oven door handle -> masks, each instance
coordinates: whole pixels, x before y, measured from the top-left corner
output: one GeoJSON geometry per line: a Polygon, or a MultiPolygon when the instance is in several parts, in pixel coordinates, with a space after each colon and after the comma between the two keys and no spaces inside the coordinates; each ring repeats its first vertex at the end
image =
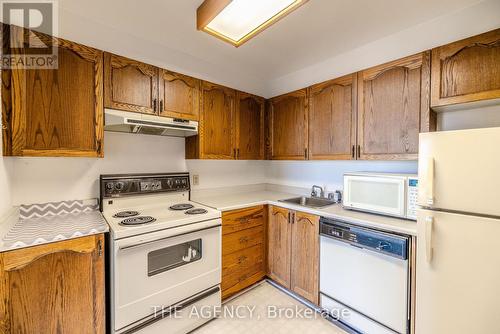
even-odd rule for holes
{"type": "Polygon", "coordinates": [[[162,316],[156,317],[154,315],[150,315],[146,320],[139,324],[121,333],[122,334],[129,334],[134,333],[159,321],[168,317],[173,313],[180,311],[195,303],[212,295],[220,291],[219,286],[216,286],[190,299],[183,301],[178,304],[171,307],[166,311],[162,312],[162,316]]]}
{"type": "Polygon", "coordinates": [[[154,243],[160,241],[169,239],[180,236],[194,233],[206,230],[215,228],[220,227],[223,225],[221,224],[216,224],[218,225],[214,225],[200,229],[183,232],[176,234],[170,235],[166,237],[146,241],[135,244],[123,246],[119,246],[117,250],[123,250],[135,248],[141,246],[148,244],[154,243]]]}

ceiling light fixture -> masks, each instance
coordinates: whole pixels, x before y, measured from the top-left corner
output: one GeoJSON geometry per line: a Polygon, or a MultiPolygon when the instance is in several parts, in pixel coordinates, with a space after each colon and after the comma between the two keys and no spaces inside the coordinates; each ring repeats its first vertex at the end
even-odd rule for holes
{"type": "Polygon", "coordinates": [[[308,1],[309,0],[206,0],[197,8],[197,28],[238,47],[271,25],[308,1]]]}

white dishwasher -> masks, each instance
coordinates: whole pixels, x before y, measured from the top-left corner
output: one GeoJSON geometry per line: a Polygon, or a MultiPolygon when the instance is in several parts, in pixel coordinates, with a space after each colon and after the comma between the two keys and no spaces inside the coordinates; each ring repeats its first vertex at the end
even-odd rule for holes
{"type": "Polygon", "coordinates": [[[346,223],[342,221],[321,217],[320,224],[320,307],[335,319],[359,333],[374,334],[409,334],[409,295],[410,291],[409,280],[409,252],[411,239],[406,236],[391,234],[346,223]]]}

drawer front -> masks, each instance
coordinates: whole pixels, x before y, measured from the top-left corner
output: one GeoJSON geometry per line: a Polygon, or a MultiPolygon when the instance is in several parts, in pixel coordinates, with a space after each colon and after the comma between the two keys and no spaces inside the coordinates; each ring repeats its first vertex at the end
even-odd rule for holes
{"type": "Polygon", "coordinates": [[[264,224],[265,217],[265,213],[264,206],[255,206],[257,207],[245,208],[245,209],[223,212],[222,217],[223,224],[222,231],[223,235],[240,231],[246,229],[255,227],[260,226],[264,224]]]}
{"type": "Polygon", "coordinates": [[[256,227],[247,229],[237,232],[226,235],[223,236],[222,240],[223,256],[229,254],[260,244],[264,243],[264,226],[258,226],[256,227]]]}
{"type": "Polygon", "coordinates": [[[249,286],[261,280],[265,276],[265,272],[264,268],[263,263],[257,263],[247,268],[243,268],[223,277],[221,285],[222,289],[222,298],[225,298],[244,289],[249,286]]]}
{"type": "Polygon", "coordinates": [[[235,273],[236,272],[242,272],[251,268],[257,264],[259,264],[262,266],[262,270],[264,270],[264,244],[260,244],[255,246],[236,252],[223,256],[222,261],[222,277],[223,281],[225,277],[235,273]]]}

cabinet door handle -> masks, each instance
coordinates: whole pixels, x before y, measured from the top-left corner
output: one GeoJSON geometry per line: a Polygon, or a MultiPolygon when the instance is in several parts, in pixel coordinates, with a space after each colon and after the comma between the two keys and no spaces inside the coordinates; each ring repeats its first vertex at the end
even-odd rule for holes
{"type": "Polygon", "coordinates": [[[240,157],[240,150],[238,147],[237,152],[237,159],[241,158],[240,157]]]}
{"type": "Polygon", "coordinates": [[[155,99],[157,98],[153,99],[153,109],[155,113],[157,110],[157,99],[155,99]]]}
{"type": "Polygon", "coordinates": [[[304,150],[304,156],[305,160],[307,160],[308,154],[308,150],[306,147],[304,150]]]}
{"type": "Polygon", "coordinates": [[[244,236],[246,237],[242,237],[239,239],[240,243],[244,243],[248,242],[249,238],[248,240],[248,237],[244,236]]]}
{"type": "Polygon", "coordinates": [[[355,157],[355,145],[352,145],[352,159],[356,158],[355,157]]]}
{"type": "Polygon", "coordinates": [[[362,146],[358,145],[357,156],[359,160],[361,156],[361,147],[362,146]]]}
{"type": "Polygon", "coordinates": [[[102,255],[102,244],[101,240],[98,240],[97,249],[98,257],[101,257],[102,255]]]}
{"type": "Polygon", "coordinates": [[[163,100],[160,100],[160,106],[159,111],[161,114],[164,110],[164,107],[163,100]]]}

